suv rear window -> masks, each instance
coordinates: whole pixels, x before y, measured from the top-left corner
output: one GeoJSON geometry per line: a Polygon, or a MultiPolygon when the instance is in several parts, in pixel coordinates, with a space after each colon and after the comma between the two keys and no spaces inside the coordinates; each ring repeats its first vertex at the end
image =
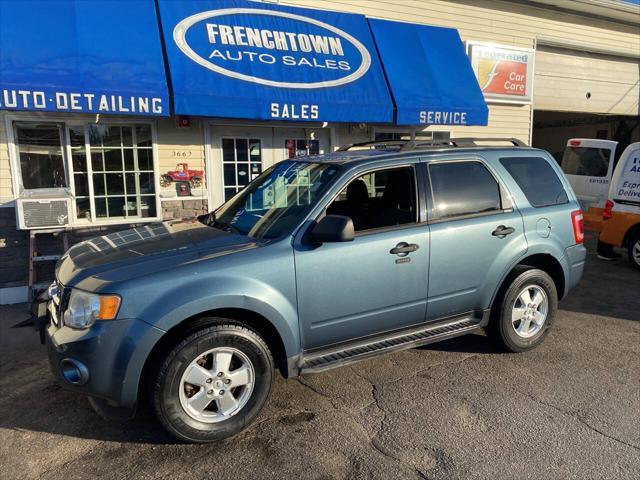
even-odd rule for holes
{"type": "Polygon", "coordinates": [[[493,176],[480,162],[474,161],[431,163],[428,168],[431,182],[434,205],[434,219],[438,219],[493,212],[502,210],[501,203],[500,188],[493,176]]]}
{"type": "Polygon", "coordinates": [[[558,176],[547,160],[541,157],[506,157],[499,160],[513,178],[521,189],[529,202],[534,207],[541,207],[568,203],[568,196],[558,176]]]}
{"type": "Polygon", "coordinates": [[[603,177],[607,175],[610,158],[610,149],[582,147],[572,147],[568,146],[565,150],[561,164],[562,170],[567,174],[571,175],[584,176],[603,177]]]}

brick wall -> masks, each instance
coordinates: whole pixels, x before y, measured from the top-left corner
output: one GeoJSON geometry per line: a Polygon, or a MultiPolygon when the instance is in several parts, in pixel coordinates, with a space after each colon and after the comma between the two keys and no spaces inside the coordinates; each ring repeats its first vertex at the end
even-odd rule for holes
{"type": "Polygon", "coordinates": [[[207,200],[186,200],[168,200],[162,201],[162,217],[166,220],[170,220],[186,218],[190,218],[208,212],[207,205],[207,200]]]}

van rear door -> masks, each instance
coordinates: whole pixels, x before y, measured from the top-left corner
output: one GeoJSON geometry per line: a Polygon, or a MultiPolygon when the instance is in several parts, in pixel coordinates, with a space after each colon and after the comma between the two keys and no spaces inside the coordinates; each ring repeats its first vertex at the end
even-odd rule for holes
{"type": "Polygon", "coordinates": [[[635,210],[622,208],[621,210],[640,214],[640,181],[640,142],[636,142],[628,146],[624,151],[621,156],[612,178],[611,188],[609,194],[609,198],[619,205],[635,207],[635,210]]]}
{"type": "Polygon", "coordinates": [[[587,139],[576,138],[568,140],[561,163],[561,167],[577,196],[584,214],[584,224],[586,229],[600,231],[602,226],[602,213],[607,197],[613,169],[613,163],[617,142],[607,140],[587,139]]]}

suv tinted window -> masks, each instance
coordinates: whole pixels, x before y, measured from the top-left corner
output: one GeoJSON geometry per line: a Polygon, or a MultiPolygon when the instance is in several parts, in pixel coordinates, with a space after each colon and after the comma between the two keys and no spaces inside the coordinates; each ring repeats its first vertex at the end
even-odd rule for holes
{"type": "Polygon", "coordinates": [[[610,158],[610,150],[598,148],[580,147],[567,147],[564,153],[561,165],[564,172],[570,175],[589,176],[602,177],[607,175],[610,158]]]}
{"type": "Polygon", "coordinates": [[[539,157],[506,157],[499,160],[510,174],[524,193],[530,203],[534,207],[540,207],[568,203],[568,197],[561,182],[556,173],[546,159],[539,157]]]}
{"type": "Polygon", "coordinates": [[[454,162],[436,163],[429,165],[429,171],[434,202],[434,215],[435,219],[464,215],[476,214],[501,210],[501,201],[499,185],[484,165],[476,161],[454,162]]]}
{"type": "Polygon", "coordinates": [[[413,169],[408,167],[394,169],[387,169],[371,172],[352,180],[327,209],[327,213],[348,216],[353,220],[355,231],[360,231],[406,224],[416,222],[416,216],[417,212],[414,176],[413,169]]]}

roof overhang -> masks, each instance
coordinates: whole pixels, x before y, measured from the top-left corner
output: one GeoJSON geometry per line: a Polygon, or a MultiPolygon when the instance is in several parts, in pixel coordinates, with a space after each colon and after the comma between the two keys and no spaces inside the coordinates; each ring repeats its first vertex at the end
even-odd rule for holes
{"type": "Polygon", "coordinates": [[[546,8],[551,8],[560,11],[577,14],[585,16],[594,17],[630,25],[640,25],[640,5],[633,4],[619,0],[574,0],[570,1],[562,0],[515,0],[516,2],[530,6],[537,4],[546,8]]]}

